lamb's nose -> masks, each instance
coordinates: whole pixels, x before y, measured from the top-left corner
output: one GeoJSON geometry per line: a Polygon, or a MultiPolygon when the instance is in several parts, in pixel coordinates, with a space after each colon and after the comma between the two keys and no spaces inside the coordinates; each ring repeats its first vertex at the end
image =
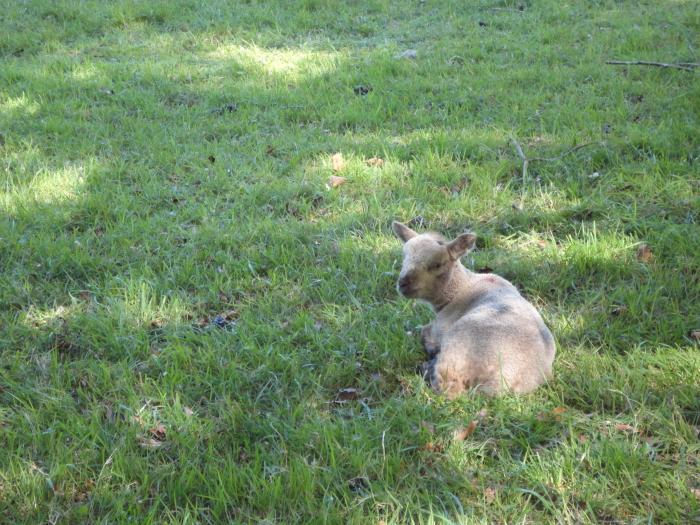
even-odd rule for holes
{"type": "Polygon", "coordinates": [[[411,283],[411,279],[409,275],[404,275],[399,278],[399,287],[403,288],[408,287],[409,287],[411,283]]]}

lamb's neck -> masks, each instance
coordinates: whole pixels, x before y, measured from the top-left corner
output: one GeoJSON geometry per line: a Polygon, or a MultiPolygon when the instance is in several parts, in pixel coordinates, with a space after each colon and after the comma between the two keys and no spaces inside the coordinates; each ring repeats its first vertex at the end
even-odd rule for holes
{"type": "Polygon", "coordinates": [[[449,279],[442,288],[440,292],[431,303],[435,311],[439,312],[458,297],[463,295],[469,289],[469,285],[475,275],[468,270],[458,261],[449,279]]]}

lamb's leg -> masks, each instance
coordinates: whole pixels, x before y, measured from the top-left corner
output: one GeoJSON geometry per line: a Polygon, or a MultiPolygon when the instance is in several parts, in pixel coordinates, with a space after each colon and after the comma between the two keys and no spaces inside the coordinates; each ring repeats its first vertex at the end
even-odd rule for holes
{"type": "Polygon", "coordinates": [[[445,394],[449,399],[453,399],[464,392],[467,388],[469,384],[469,380],[462,364],[454,360],[454,356],[447,355],[443,352],[434,361],[432,368],[432,373],[429,380],[431,387],[435,392],[445,394]]]}
{"type": "Polygon", "coordinates": [[[430,359],[434,359],[440,351],[439,343],[435,337],[434,338],[432,323],[426,325],[422,327],[421,332],[421,341],[423,345],[424,349],[426,353],[430,359]]]}
{"type": "Polygon", "coordinates": [[[421,363],[418,370],[423,379],[429,384],[431,384],[433,373],[434,375],[434,368],[436,359],[432,359],[421,363]]]}

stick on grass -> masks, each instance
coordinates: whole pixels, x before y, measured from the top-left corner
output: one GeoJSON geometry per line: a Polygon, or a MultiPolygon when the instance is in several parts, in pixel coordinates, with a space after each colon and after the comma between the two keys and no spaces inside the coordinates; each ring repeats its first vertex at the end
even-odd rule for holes
{"type": "Polygon", "coordinates": [[[666,68],[673,68],[687,71],[694,72],[696,67],[698,67],[698,64],[686,62],[677,64],[645,61],[626,61],[608,60],[605,64],[612,65],[636,65],[657,67],[666,68]]]}

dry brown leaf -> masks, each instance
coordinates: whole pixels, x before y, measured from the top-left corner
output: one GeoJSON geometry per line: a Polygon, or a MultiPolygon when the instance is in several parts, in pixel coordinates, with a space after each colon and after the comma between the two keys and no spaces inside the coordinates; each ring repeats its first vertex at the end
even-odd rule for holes
{"type": "Polygon", "coordinates": [[[650,262],[653,257],[652,249],[646,244],[641,244],[638,249],[636,255],[638,260],[645,263],[650,262]]]}
{"type": "Polygon", "coordinates": [[[624,304],[617,304],[613,306],[611,310],[611,314],[615,316],[619,316],[625,314],[628,310],[628,306],[624,304]]]}
{"type": "Polygon", "coordinates": [[[423,450],[430,452],[434,452],[439,453],[443,451],[443,446],[440,444],[432,442],[428,442],[423,446],[423,450]]]}
{"type": "Polygon", "coordinates": [[[163,446],[163,442],[157,440],[152,438],[140,438],[139,443],[142,448],[151,449],[155,449],[159,448],[163,446]]]}
{"type": "Polygon", "coordinates": [[[190,408],[186,406],[184,407],[183,408],[183,412],[184,412],[186,416],[191,417],[194,413],[194,411],[190,408]]]}
{"type": "Polygon", "coordinates": [[[336,401],[345,402],[343,401],[357,400],[359,397],[359,391],[355,388],[343,388],[338,391],[336,398],[336,401]]]}
{"type": "Polygon", "coordinates": [[[235,320],[239,317],[239,313],[238,310],[232,309],[226,311],[221,314],[220,315],[227,321],[231,321],[235,320]]]}
{"type": "Polygon", "coordinates": [[[421,427],[427,431],[428,433],[433,434],[435,433],[435,427],[432,423],[425,421],[421,421],[421,427]]]}
{"type": "Polygon", "coordinates": [[[560,420],[562,415],[563,414],[567,411],[566,407],[558,406],[559,407],[555,407],[552,411],[553,416],[554,415],[556,420],[560,420]]]}
{"type": "Polygon", "coordinates": [[[384,164],[384,160],[380,158],[376,157],[372,157],[372,158],[366,160],[366,164],[371,167],[382,167],[384,164]]]}
{"type": "Polygon", "coordinates": [[[489,503],[493,502],[495,500],[496,496],[496,492],[495,488],[492,487],[488,487],[484,489],[483,493],[485,500],[489,503]]]}
{"type": "Polygon", "coordinates": [[[470,183],[470,179],[468,177],[464,177],[461,179],[451,187],[451,192],[454,196],[458,194],[470,183]]]}
{"type": "Polygon", "coordinates": [[[635,431],[634,427],[628,424],[620,423],[618,423],[614,425],[616,429],[622,431],[635,431]]]}
{"type": "Polygon", "coordinates": [[[691,489],[690,489],[692,494],[696,497],[696,499],[700,500],[700,488],[693,488],[691,489]]]}
{"type": "Polygon", "coordinates": [[[328,181],[327,186],[330,188],[336,188],[344,184],[347,180],[345,177],[337,176],[331,176],[328,181]]]}
{"type": "Polygon", "coordinates": [[[163,424],[159,424],[149,430],[149,434],[155,439],[162,442],[166,439],[166,428],[163,424]]]}
{"type": "Polygon", "coordinates": [[[692,329],[694,330],[690,330],[689,335],[690,338],[697,341],[698,340],[700,340],[700,329],[692,329]]]}
{"type": "Polygon", "coordinates": [[[345,166],[345,162],[342,153],[336,153],[331,157],[332,167],[333,172],[339,172],[343,170],[345,166]]]}
{"type": "Polygon", "coordinates": [[[579,434],[577,438],[580,443],[585,443],[588,441],[588,437],[587,436],[583,434],[579,434]]]}
{"type": "Polygon", "coordinates": [[[478,425],[478,420],[473,420],[465,427],[459,428],[454,430],[453,437],[454,441],[463,441],[469,437],[476,429],[478,425]]]}

